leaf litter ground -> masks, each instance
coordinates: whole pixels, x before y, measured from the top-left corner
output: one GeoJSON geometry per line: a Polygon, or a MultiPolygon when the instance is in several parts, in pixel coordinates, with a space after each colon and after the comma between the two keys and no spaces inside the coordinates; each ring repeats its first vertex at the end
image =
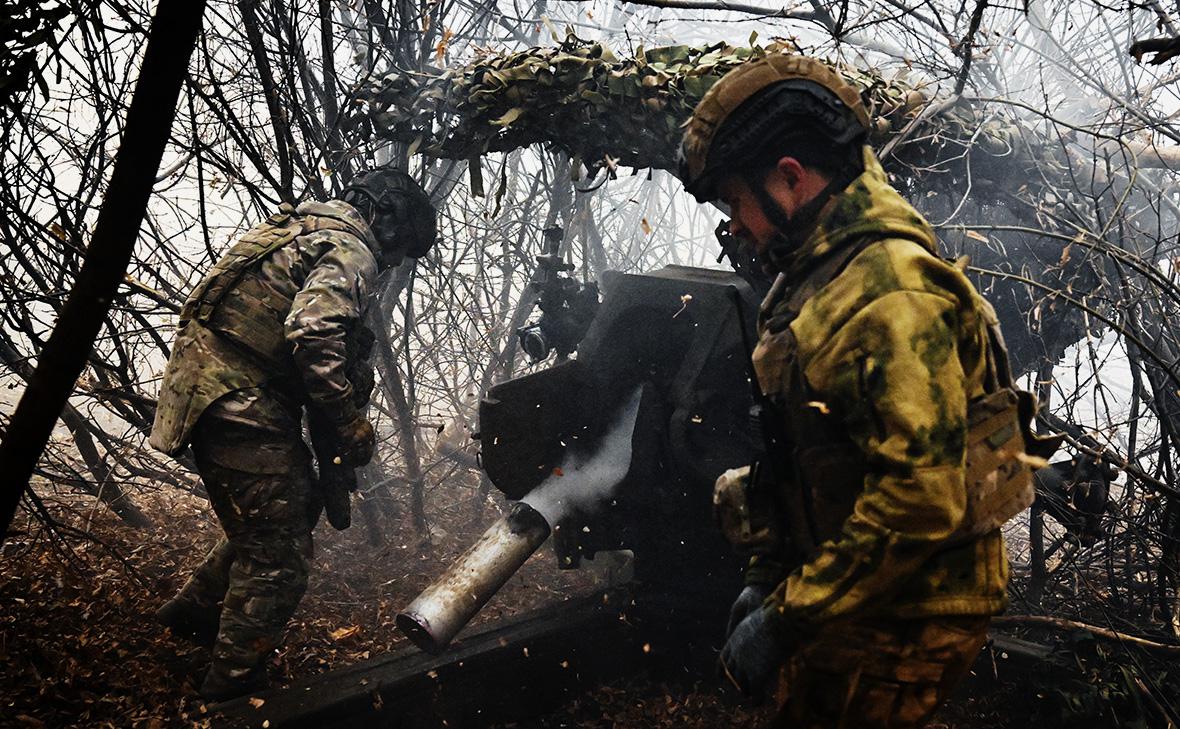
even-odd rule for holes
{"type": "MultiPolygon", "coordinates": [[[[171,596],[221,534],[202,501],[186,495],[160,495],[147,507],[159,526],[139,533],[89,506],[60,502],[54,514],[64,523],[83,528],[120,553],[133,572],[98,542],[71,540],[69,557],[61,552],[39,526],[20,521],[0,554],[0,727],[203,727],[213,725],[212,715],[194,691],[208,665],[209,652],[173,637],[151,619],[155,607],[171,596]]],[[[420,538],[409,519],[394,506],[380,537],[370,542],[360,525],[340,534],[323,525],[316,530],[316,551],[308,592],[290,625],[285,645],[273,655],[269,668],[274,683],[281,684],[348,665],[405,645],[393,626],[396,613],[477,538],[499,512],[497,505],[468,485],[436,488],[429,500],[451,506],[431,513],[431,539],[420,538]]],[[[671,684],[637,677],[622,679],[597,688],[550,715],[511,727],[756,727],[770,715],[767,707],[746,707],[708,679],[671,684]]],[[[586,570],[558,571],[547,547],[532,559],[473,621],[477,626],[566,600],[595,588],[596,575],[586,570]]],[[[958,728],[1024,726],[1028,715],[1018,704],[1047,700],[1044,692],[971,681],[931,727],[958,728]]]]}

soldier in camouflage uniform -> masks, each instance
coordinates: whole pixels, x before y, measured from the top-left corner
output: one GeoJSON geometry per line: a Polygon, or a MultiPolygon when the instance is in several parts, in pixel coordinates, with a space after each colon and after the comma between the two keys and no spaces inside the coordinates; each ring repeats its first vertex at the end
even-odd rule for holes
{"type": "Polygon", "coordinates": [[[307,585],[312,530],[326,494],[321,490],[370,460],[375,446],[374,430],[363,414],[373,383],[368,354],[373,338],[362,322],[379,272],[426,253],[435,240],[435,216],[428,197],[412,178],[396,169],[367,172],[346,188],[342,200],[287,205],[236,243],[189,296],[162,383],[150,444],[167,454],[177,454],[190,443],[200,475],[225,535],[178,594],[157,612],[158,619],[179,635],[213,646],[213,662],[199,692],[209,700],[224,700],[266,685],[265,659],[277,644],[307,585]],[[302,430],[305,409],[318,463],[318,477],[302,430]]]}
{"type": "Polygon", "coordinates": [[[777,679],[778,727],[922,727],[971,665],[985,640],[989,617],[1005,609],[1008,563],[999,525],[1016,506],[980,505],[978,494],[999,478],[1011,478],[1022,505],[1032,500],[1024,452],[1030,401],[1013,391],[993,312],[957,266],[940,260],[932,228],[889,184],[866,140],[869,121],[858,94],[826,65],[797,56],[773,55],[736,68],[705,95],[685,129],[680,176],[696,198],[729,204],[732,232],[749,240],[778,277],[761,308],[754,369],[779,426],[767,464],[728,472],[718,481],[718,502],[740,501],[751,560],[744,589],[733,607],[721,662],[729,678],[746,692],[760,693],[777,679]]]}

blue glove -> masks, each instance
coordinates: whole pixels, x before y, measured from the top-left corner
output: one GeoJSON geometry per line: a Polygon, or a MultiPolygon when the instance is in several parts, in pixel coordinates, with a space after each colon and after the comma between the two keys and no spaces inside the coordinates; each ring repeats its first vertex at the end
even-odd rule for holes
{"type": "Polygon", "coordinates": [[[752,612],[762,607],[771,590],[770,585],[752,584],[744,587],[732,605],[729,614],[725,635],[728,640],[740,622],[752,612]]]}
{"type": "Polygon", "coordinates": [[[761,697],[786,659],[788,653],[771,632],[768,624],[769,618],[765,609],[752,610],[733,630],[722,650],[721,661],[724,672],[731,682],[746,695],[761,697]]]}

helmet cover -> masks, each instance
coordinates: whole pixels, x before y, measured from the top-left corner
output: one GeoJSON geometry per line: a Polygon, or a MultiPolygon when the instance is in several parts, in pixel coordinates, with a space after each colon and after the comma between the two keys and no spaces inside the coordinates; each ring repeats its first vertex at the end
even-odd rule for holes
{"type": "Polygon", "coordinates": [[[704,95],[687,122],[680,150],[679,174],[687,190],[702,201],[716,198],[716,185],[721,174],[758,157],[767,144],[804,126],[819,132],[836,146],[850,145],[867,136],[870,121],[858,92],[825,63],[799,55],[778,53],[745,63],[729,72],[704,95]]]}
{"type": "Polygon", "coordinates": [[[390,168],[378,168],[359,173],[345,188],[342,196],[344,201],[354,206],[368,221],[383,251],[390,253],[400,253],[412,258],[418,258],[426,254],[435,243],[437,235],[436,211],[427,193],[412,176],[401,170],[390,168]]]}

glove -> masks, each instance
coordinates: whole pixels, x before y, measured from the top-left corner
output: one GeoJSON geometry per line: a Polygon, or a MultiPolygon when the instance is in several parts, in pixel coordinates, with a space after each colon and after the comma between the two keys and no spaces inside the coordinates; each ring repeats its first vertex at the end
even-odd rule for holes
{"type": "Polygon", "coordinates": [[[759,697],[763,696],[771,680],[786,660],[787,652],[770,630],[768,613],[762,609],[755,609],[744,618],[731,633],[721,653],[721,663],[725,674],[738,689],[748,696],[759,697]]]}
{"type": "Polygon", "coordinates": [[[332,460],[335,465],[345,465],[353,467],[358,467],[366,464],[372,459],[375,449],[375,433],[369,421],[358,413],[354,413],[353,417],[346,420],[334,422],[334,427],[337,449],[336,457],[340,458],[340,462],[336,463],[335,456],[332,460]]]}
{"type": "Polygon", "coordinates": [[[730,609],[725,635],[727,639],[732,635],[738,624],[752,612],[760,608],[771,592],[770,586],[761,584],[752,584],[744,587],[732,605],[730,609]]]}

